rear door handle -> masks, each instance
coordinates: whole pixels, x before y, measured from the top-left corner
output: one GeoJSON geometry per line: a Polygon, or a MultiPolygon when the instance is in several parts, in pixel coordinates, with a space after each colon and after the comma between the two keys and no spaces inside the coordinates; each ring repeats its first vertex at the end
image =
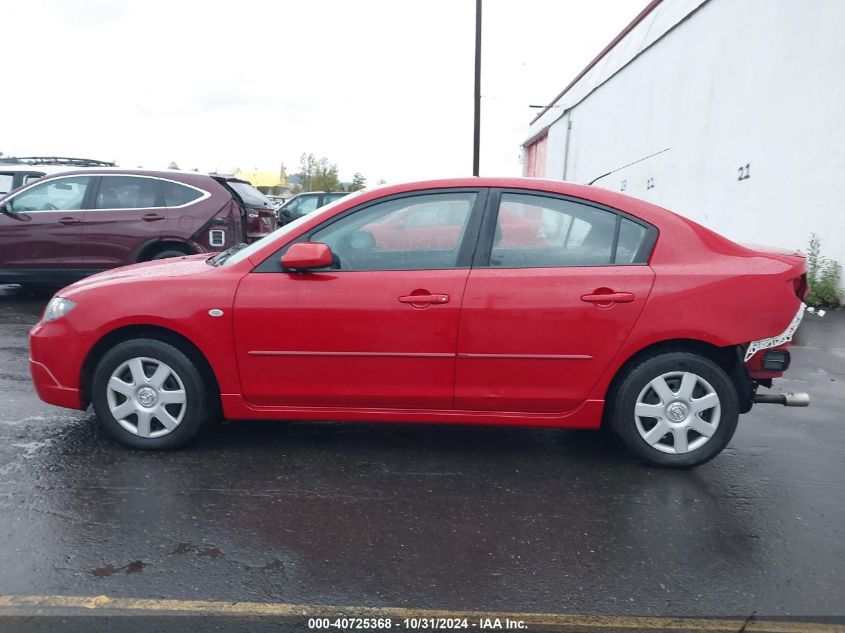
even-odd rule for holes
{"type": "Polygon", "coordinates": [[[80,223],[82,221],[78,218],[74,217],[64,217],[60,219],[59,218],[58,223],[64,225],[71,225],[80,223]]]}
{"type": "Polygon", "coordinates": [[[143,216],[142,215],[142,219],[147,222],[162,220],[164,219],[164,216],[156,214],[147,214],[143,216]]]}
{"type": "Polygon", "coordinates": [[[449,302],[450,298],[448,294],[422,294],[418,295],[407,295],[398,297],[398,301],[402,303],[415,304],[444,304],[449,302]]]}
{"type": "Polygon", "coordinates": [[[603,303],[626,303],[633,302],[635,298],[635,294],[628,292],[612,292],[614,293],[596,294],[586,294],[581,296],[582,301],[600,304],[603,303]]]}

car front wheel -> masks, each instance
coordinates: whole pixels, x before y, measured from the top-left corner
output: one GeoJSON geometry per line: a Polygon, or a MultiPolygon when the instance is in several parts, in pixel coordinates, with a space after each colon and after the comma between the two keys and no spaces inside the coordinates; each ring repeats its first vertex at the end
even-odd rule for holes
{"type": "Polygon", "coordinates": [[[92,402],[100,424],[114,439],[130,447],[151,450],[170,450],[182,447],[195,437],[211,414],[208,389],[197,367],[181,350],[165,342],[153,339],[135,339],[118,344],[103,356],[94,373],[91,386],[92,402]]]}
{"type": "Polygon", "coordinates": [[[689,467],[701,464],[715,457],[730,441],[736,428],[739,412],[737,392],[731,379],[721,367],[707,358],[690,352],[669,352],[650,357],[629,369],[622,379],[613,402],[609,403],[612,427],[629,451],[640,460],[650,465],[676,467],[689,467]]]}

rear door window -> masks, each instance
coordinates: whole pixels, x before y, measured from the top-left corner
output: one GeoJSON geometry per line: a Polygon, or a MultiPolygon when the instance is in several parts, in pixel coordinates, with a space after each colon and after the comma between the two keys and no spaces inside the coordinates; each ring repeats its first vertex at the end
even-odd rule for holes
{"type": "Polygon", "coordinates": [[[525,194],[503,193],[501,198],[489,266],[508,268],[604,265],[610,264],[618,214],[568,200],[525,194]]]}
{"type": "Polygon", "coordinates": [[[94,208],[99,209],[139,209],[161,207],[163,203],[158,179],[132,176],[102,176],[96,198],[94,208]]]}
{"type": "Polygon", "coordinates": [[[601,208],[570,199],[534,194],[505,192],[501,195],[488,265],[492,267],[513,268],[584,266],[596,266],[645,263],[657,232],[646,225],[635,221],[614,210],[601,208]]]}

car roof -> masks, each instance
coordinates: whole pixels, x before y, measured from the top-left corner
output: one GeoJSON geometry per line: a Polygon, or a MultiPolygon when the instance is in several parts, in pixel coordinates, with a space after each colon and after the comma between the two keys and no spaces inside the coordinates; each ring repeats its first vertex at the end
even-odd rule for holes
{"type": "Polygon", "coordinates": [[[479,187],[530,190],[537,193],[546,192],[569,196],[600,204],[626,212],[652,223],[665,223],[666,214],[687,222],[691,222],[680,215],[651,203],[600,187],[565,181],[520,177],[464,177],[408,182],[399,184],[378,186],[366,190],[367,196],[379,197],[395,193],[402,193],[419,190],[445,188],[475,188],[479,187]]]}
{"type": "Polygon", "coordinates": [[[199,182],[208,182],[208,180],[226,180],[226,178],[221,176],[214,176],[205,173],[199,172],[180,170],[171,170],[135,169],[116,167],[89,167],[85,168],[65,169],[61,171],[49,173],[49,176],[60,175],[114,175],[147,176],[173,180],[190,183],[194,181],[199,182]]]}
{"type": "Polygon", "coordinates": [[[56,173],[60,173],[71,170],[76,170],[81,168],[76,167],[42,164],[10,163],[0,163],[0,172],[4,173],[19,172],[25,172],[29,173],[33,172],[51,175],[56,173]]]}

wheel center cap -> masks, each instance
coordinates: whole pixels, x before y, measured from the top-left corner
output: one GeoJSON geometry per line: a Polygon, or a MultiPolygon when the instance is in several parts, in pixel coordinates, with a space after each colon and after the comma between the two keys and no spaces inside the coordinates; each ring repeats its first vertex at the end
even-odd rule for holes
{"type": "Polygon", "coordinates": [[[149,387],[143,387],[137,391],[137,398],[141,405],[145,407],[150,407],[156,402],[157,398],[157,393],[153,388],[149,387]]]}
{"type": "Polygon", "coordinates": [[[674,422],[680,422],[686,418],[688,414],[688,409],[686,405],[680,402],[675,402],[670,405],[667,408],[666,412],[669,419],[674,422]]]}

